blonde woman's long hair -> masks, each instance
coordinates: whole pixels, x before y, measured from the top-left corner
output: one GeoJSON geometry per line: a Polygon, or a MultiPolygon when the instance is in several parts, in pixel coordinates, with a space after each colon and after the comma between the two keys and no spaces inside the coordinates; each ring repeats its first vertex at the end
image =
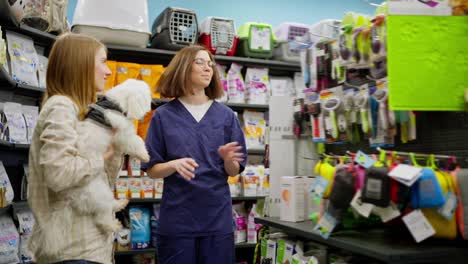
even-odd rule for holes
{"type": "Polygon", "coordinates": [[[49,57],[46,75],[46,82],[47,88],[43,100],[43,104],[51,97],[55,95],[60,95],[69,97],[77,106],[79,110],[79,118],[83,119],[88,110],[88,105],[96,101],[95,70],[95,57],[100,48],[106,49],[102,43],[93,37],[72,33],[66,33],[59,36],[52,47],[49,57]]]}

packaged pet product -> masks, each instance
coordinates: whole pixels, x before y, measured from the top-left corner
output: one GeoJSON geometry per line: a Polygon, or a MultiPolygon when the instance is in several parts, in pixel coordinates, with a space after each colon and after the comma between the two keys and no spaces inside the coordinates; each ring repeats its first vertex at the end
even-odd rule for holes
{"type": "Polygon", "coordinates": [[[294,97],[296,93],[295,89],[294,84],[291,78],[287,77],[282,77],[270,76],[269,79],[270,79],[271,95],[272,96],[283,96],[294,97]]]}
{"type": "Polygon", "coordinates": [[[33,41],[31,38],[13,32],[7,31],[6,36],[8,46],[8,50],[10,58],[11,74],[15,81],[22,84],[26,84],[37,87],[38,86],[37,71],[38,59],[36,51],[34,47],[33,41]]]}
{"type": "Polygon", "coordinates": [[[117,62],[117,72],[116,81],[115,85],[116,85],[120,84],[129,79],[138,79],[138,78],[140,74],[141,65],[136,63],[122,62],[117,62]]]}
{"type": "Polygon", "coordinates": [[[235,233],[235,239],[236,243],[243,243],[247,241],[247,221],[248,215],[246,211],[245,202],[238,202],[232,204],[233,213],[234,221],[234,230],[236,231],[237,229],[237,234],[235,233]]]}
{"type": "Polygon", "coordinates": [[[260,178],[259,181],[258,192],[257,192],[259,196],[268,196],[270,192],[270,185],[269,168],[264,168],[264,166],[259,166],[259,174],[260,178]]]}
{"type": "Polygon", "coordinates": [[[141,182],[142,182],[142,186],[141,189],[142,189],[141,193],[141,197],[144,198],[153,198],[154,196],[154,186],[153,179],[152,179],[148,177],[142,177],[141,182]]]}
{"type": "Polygon", "coordinates": [[[242,174],[242,179],[244,196],[257,196],[257,191],[259,183],[258,169],[254,166],[247,166],[242,174]]]}
{"type": "Polygon", "coordinates": [[[3,134],[3,139],[8,141],[12,143],[20,143],[25,144],[28,142],[27,137],[27,129],[25,120],[23,117],[21,104],[9,102],[5,102],[3,105],[3,109],[2,122],[4,127],[3,134]]]}
{"type": "Polygon", "coordinates": [[[138,177],[141,176],[141,163],[139,159],[135,157],[130,157],[129,160],[129,176],[134,176],[138,177]]]}
{"type": "Polygon", "coordinates": [[[38,56],[38,64],[37,68],[38,78],[38,83],[40,88],[46,88],[46,75],[48,62],[48,58],[44,56],[40,55],[36,55],[38,56]]]}
{"type": "Polygon", "coordinates": [[[116,180],[115,190],[117,199],[126,199],[128,198],[129,186],[129,179],[127,178],[120,178],[116,180]]]}
{"type": "Polygon", "coordinates": [[[28,181],[29,169],[28,164],[23,164],[23,170],[24,174],[22,178],[21,185],[21,195],[20,200],[27,200],[28,198],[27,193],[28,185],[28,181]]]}
{"type": "Polygon", "coordinates": [[[241,179],[240,175],[236,175],[238,176],[230,176],[228,177],[228,181],[231,197],[236,197],[241,195],[242,186],[241,183],[241,179]]]}
{"type": "MultiPolygon", "coordinates": [[[[0,38],[0,64],[7,73],[9,72],[8,63],[6,54],[7,50],[6,43],[4,39],[0,38]]],[[[1,29],[0,32],[1,34],[1,29]]]]}
{"type": "Polygon", "coordinates": [[[1,160],[0,162],[0,187],[4,187],[6,189],[6,193],[5,195],[7,204],[11,204],[14,198],[14,194],[13,189],[8,176],[6,172],[5,168],[1,160]]]}
{"type": "Polygon", "coordinates": [[[126,251],[131,249],[130,243],[131,241],[131,233],[130,229],[126,228],[122,228],[121,230],[116,233],[116,251],[126,251]]]}
{"type": "Polygon", "coordinates": [[[140,207],[131,207],[129,210],[129,214],[131,229],[131,245],[132,249],[141,249],[148,248],[150,241],[151,230],[150,229],[150,211],[148,208],[140,207]]]}
{"type": "Polygon", "coordinates": [[[22,111],[24,118],[26,122],[27,132],[27,143],[31,143],[33,133],[38,119],[39,111],[38,107],[34,106],[22,105],[22,111]]]}
{"type": "Polygon", "coordinates": [[[160,98],[160,93],[156,91],[156,85],[165,69],[163,65],[154,65],[142,64],[140,70],[140,79],[146,82],[149,86],[151,90],[152,94],[152,98],[160,98]]]}
{"type": "Polygon", "coordinates": [[[282,239],[278,239],[277,244],[276,264],[287,264],[292,262],[292,257],[294,253],[294,242],[290,241],[291,240],[280,238],[282,239]]]}
{"type": "Polygon", "coordinates": [[[218,72],[219,76],[222,86],[224,93],[223,91],[223,95],[220,99],[216,99],[220,102],[227,102],[228,100],[228,88],[227,79],[226,66],[220,65],[221,64],[216,64],[216,68],[218,72]]]}
{"type": "Polygon", "coordinates": [[[156,264],[156,257],[154,253],[146,253],[142,254],[137,254],[132,257],[132,263],[135,264],[156,264]]]}
{"type": "Polygon", "coordinates": [[[162,198],[163,190],[164,180],[160,178],[156,178],[158,179],[154,179],[154,198],[162,198]]]}
{"type": "Polygon", "coordinates": [[[244,83],[241,72],[242,67],[241,65],[236,63],[232,63],[230,68],[227,74],[227,81],[228,99],[230,103],[245,103],[245,92],[246,92],[244,83]]]}
{"type": "Polygon", "coordinates": [[[146,136],[149,128],[150,122],[154,113],[157,110],[152,110],[148,112],[147,112],[143,118],[143,120],[139,120],[137,132],[137,136],[138,134],[144,141],[146,138],[146,136]]]}
{"type": "Polygon", "coordinates": [[[258,112],[248,111],[244,111],[243,115],[244,125],[244,132],[246,143],[247,149],[264,149],[265,143],[266,123],[264,117],[264,113],[258,112]]]}
{"type": "Polygon", "coordinates": [[[5,215],[0,215],[0,264],[8,264],[19,263],[20,261],[18,257],[19,245],[19,235],[15,225],[13,221],[9,216],[5,215]]]}
{"type": "Polygon", "coordinates": [[[259,217],[260,215],[257,211],[257,206],[254,202],[248,216],[247,231],[247,242],[250,243],[257,243],[257,233],[259,229],[263,226],[260,224],[256,224],[254,220],[256,218],[254,217],[259,217]]]}
{"type": "Polygon", "coordinates": [[[268,68],[248,68],[246,72],[245,80],[246,94],[246,99],[247,103],[252,104],[268,104],[270,95],[270,85],[268,77],[268,68]]]}
{"type": "Polygon", "coordinates": [[[27,263],[32,262],[33,256],[28,247],[28,243],[32,233],[32,229],[35,221],[32,211],[28,208],[20,208],[16,213],[19,224],[20,244],[19,250],[21,263],[27,263]]]}
{"type": "Polygon", "coordinates": [[[153,204],[153,213],[151,217],[151,245],[155,248],[157,248],[157,237],[159,221],[160,209],[160,204],[153,204]]]}
{"type": "Polygon", "coordinates": [[[117,75],[117,61],[108,60],[106,63],[111,72],[111,74],[107,79],[104,88],[104,92],[110,89],[116,85],[117,75]]]}
{"type": "Polygon", "coordinates": [[[130,198],[141,198],[142,183],[141,178],[128,178],[129,184],[129,186],[130,198]]]}

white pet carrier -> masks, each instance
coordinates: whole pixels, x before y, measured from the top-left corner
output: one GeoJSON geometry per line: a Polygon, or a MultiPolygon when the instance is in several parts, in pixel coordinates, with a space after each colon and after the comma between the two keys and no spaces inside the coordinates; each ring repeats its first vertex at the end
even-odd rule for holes
{"type": "Polygon", "coordinates": [[[72,32],[81,33],[94,36],[106,44],[142,47],[146,47],[150,36],[149,28],[147,0],[135,0],[131,1],[123,0],[101,0],[97,1],[93,0],[78,0],[73,19],[72,32]]]}
{"type": "Polygon", "coordinates": [[[300,62],[300,53],[298,49],[295,49],[290,46],[290,42],[295,41],[297,37],[301,37],[308,33],[309,29],[307,25],[299,23],[286,22],[279,25],[275,33],[277,40],[278,44],[274,50],[274,58],[279,60],[293,62],[300,62]]]}
{"type": "Polygon", "coordinates": [[[196,15],[194,11],[187,9],[172,7],[167,7],[155,20],[153,23],[152,28],[151,47],[156,48],[172,50],[178,50],[184,47],[196,43],[198,35],[198,24],[196,15]]]}
{"type": "Polygon", "coordinates": [[[209,49],[213,54],[218,54],[230,56],[234,55],[237,44],[238,39],[236,35],[234,21],[230,19],[215,17],[207,17],[201,24],[200,28],[200,32],[199,43],[203,45],[209,49]]]}

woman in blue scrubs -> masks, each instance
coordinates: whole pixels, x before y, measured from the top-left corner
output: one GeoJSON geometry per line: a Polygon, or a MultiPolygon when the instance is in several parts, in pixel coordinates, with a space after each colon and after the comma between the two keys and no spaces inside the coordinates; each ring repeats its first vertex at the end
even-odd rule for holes
{"type": "Polygon", "coordinates": [[[228,264],[234,261],[234,245],[232,211],[232,202],[227,181],[228,175],[236,175],[244,170],[246,160],[244,135],[235,113],[229,108],[213,100],[222,96],[223,90],[215,65],[213,55],[202,46],[190,46],[179,51],[175,56],[159,80],[157,88],[163,97],[174,97],[175,99],[158,108],[152,118],[146,139],[146,145],[151,158],[143,167],[151,178],[164,178],[164,185],[157,236],[158,246],[158,261],[162,264],[228,264]]]}

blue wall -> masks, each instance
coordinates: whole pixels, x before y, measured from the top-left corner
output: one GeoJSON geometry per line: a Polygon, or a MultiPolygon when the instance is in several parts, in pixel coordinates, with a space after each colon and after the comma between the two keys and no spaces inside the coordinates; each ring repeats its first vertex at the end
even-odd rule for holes
{"type": "MultiPolygon", "coordinates": [[[[268,23],[275,27],[282,22],[298,22],[310,25],[321,20],[330,18],[341,19],[345,12],[350,11],[372,15],[374,12],[375,8],[361,0],[291,0],[287,1],[257,0],[238,0],[234,1],[220,0],[148,0],[148,5],[150,26],[159,13],[167,6],[181,7],[191,9],[195,11],[200,22],[207,16],[216,16],[230,18],[234,19],[237,27],[247,21],[268,23]],[[236,4],[232,6],[235,1],[236,4]]],[[[76,0],[69,0],[68,16],[71,24],[73,20],[73,11],[76,5],[76,0]]],[[[371,0],[371,2],[379,3],[384,2],[381,0],[371,0]]]]}

